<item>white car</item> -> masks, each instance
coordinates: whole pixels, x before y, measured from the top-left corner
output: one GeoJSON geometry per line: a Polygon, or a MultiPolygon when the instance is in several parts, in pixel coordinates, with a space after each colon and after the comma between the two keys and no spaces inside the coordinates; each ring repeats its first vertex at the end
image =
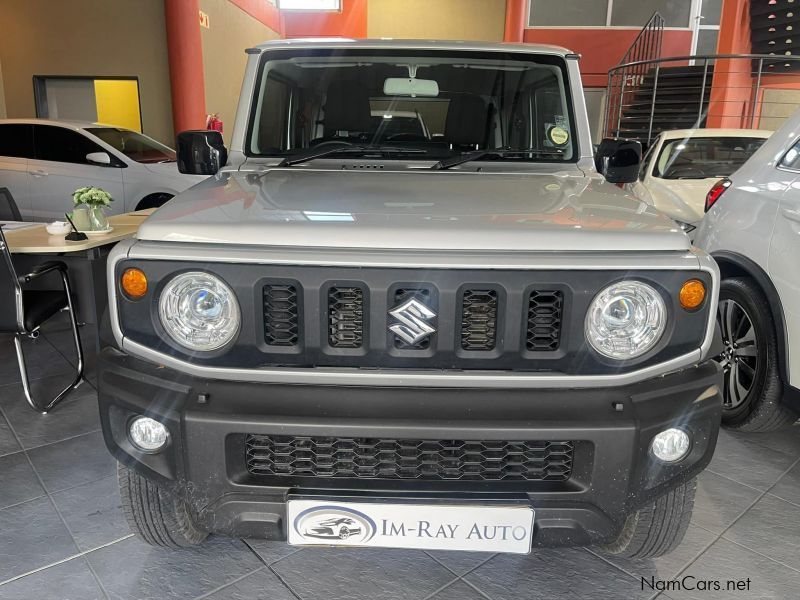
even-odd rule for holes
{"type": "Polygon", "coordinates": [[[637,198],[655,207],[681,224],[687,232],[693,230],[703,217],[706,194],[715,182],[732,174],[762,145],[772,132],[746,129],[688,129],[663,132],[655,139],[643,159],[638,182],[625,185],[637,198]]]}
{"type": "Polygon", "coordinates": [[[33,119],[0,119],[0,187],[8,188],[25,220],[46,221],[63,220],[63,213],[72,209],[71,196],[75,189],[87,186],[96,186],[108,191],[115,200],[107,211],[112,214],[159,206],[176,194],[203,180],[203,176],[180,174],[177,169],[174,151],[149,137],[136,132],[116,127],[90,123],[33,119]]]}
{"type": "Polygon", "coordinates": [[[723,423],[731,427],[748,431],[768,431],[794,422],[800,412],[800,247],[800,111],[797,111],[746,163],[729,178],[719,181],[708,194],[706,202],[707,213],[696,233],[694,244],[712,254],[720,266],[722,277],[718,313],[718,320],[723,340],[723,349],[718,358],[724,369],[723,423]]]}

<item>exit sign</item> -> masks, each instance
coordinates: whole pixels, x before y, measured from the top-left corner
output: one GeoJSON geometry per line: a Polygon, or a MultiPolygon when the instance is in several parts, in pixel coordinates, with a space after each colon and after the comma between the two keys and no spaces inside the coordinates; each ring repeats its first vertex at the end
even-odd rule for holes
{"type": "Polygon", "coordinates": [[[200,26],[201,26],[207,29],[210,29],[210,20],[208,14],[204,13],[201,9],[199,12],[199,20],[200,26]]]}

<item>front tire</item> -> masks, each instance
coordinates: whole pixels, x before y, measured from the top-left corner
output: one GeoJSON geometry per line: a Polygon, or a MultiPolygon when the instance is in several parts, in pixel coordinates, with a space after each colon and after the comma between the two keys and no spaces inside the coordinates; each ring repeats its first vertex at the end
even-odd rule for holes
{"type": "Polygon", "coordinates": [[[123,510],[127,521],[131,529],[140,539],[153,546],[172,548],[182,548],[199,545],[209,534],[196,527],[184,501],[129,469],[118,462],[118,481],[123,510]]]}
{"type": "Polygon", "coordinates": [[[660,557],[674,550],[683,540],[691,518],[696,488],[696,479],[692,479],[672,490],[649,505],[639,509],[628,517],[617,539],[601,548],[605,553],[631,559],[660,557]]]}
{"type": "Polygon", "coordinates": [[[776,330],[766,297],[754,282],[747,278],[729,278],[721,282],[717,319],[722,336],[724,351],[715,359],[722,365],[724,374],[722,423],[728,428],[751,432],[762,432],[775,430],[791,424],[797,419],[797,415],[781,402],[783,390],[778,368],[778,352],[776,330]]]}

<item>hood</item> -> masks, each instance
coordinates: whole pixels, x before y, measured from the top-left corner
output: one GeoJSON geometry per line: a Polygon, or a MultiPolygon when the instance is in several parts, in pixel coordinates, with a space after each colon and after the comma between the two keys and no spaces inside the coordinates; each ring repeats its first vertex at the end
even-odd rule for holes
{"type": "Polygon", "coordinates": [[[690,224],[697,225],[703,219],[706,195],[714,184],[722,178],[719,177],[705,179],[661,180],[652,179],[648,186],[653,200],[654,206],[672,218],[690,224]]]}
{"type": "Polygon", "coordinates": [[[316,170],[288,167],[260,173],[222,173],[179,195],[147,219],[138,230],[139,240],[255,245],[341,248],[498,251],[668,251],[689,249],[689,241],[670,219],[601,178],[581,176],[577,170],[567,174],[506,174],[484,172],[316,170]]]}

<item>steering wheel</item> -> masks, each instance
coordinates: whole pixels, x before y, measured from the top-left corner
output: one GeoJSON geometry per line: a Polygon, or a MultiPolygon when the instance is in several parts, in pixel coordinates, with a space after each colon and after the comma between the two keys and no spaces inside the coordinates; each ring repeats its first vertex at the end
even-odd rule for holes
{"type": "Polygon", "coordinates": [[[352,142],[345,140],[326,140],[315,144],[314,143],[314,148],[322,148],[328,146],[338,145],[344,148],[351,147],[357,145],[352,142]]]}

